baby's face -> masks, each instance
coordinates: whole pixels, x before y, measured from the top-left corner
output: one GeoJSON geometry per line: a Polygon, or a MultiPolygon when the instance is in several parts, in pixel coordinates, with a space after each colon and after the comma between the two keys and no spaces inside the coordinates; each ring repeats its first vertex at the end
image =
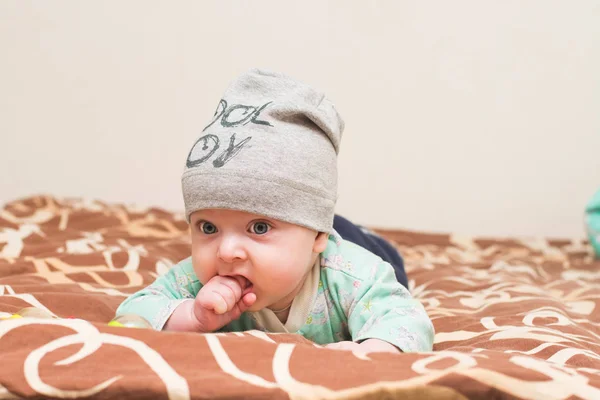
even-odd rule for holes
{"type": "Polygon", "coordinates": [[[216,275],[237,277],[239,281],[245,282],[246,286],[252,285],[252,290],[258,298],[249,311],[255,311],[268,307],[276,310],[287,306],[298,292],[320,253],[324,251],[327,241],[327,235],[296,225],[241,211],[218,209],[196,211],[191,216],[192,259],[195,272],[203,285],[216,275]]]}

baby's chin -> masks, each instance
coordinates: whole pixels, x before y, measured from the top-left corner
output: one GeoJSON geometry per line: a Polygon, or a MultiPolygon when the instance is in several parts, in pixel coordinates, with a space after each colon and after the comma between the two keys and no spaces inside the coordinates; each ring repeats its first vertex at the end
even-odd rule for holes
{"type": "Polygon", "coordinates": [[[257,312],[265,308],[264,305],[255,303],[250,307],[247,310],[247,312],[257,312]]]}
{"type": "Polygon", "coordinates": [[[252,312],[257,312],[269,307],[269,304],[265,304],[264,299],[264,297],[262,300],[264,301],[261,301],[261,297],[260,298],[257,294],[257,298],[255,302],[252,306],[247,309],[247,311],[252,312]]]}

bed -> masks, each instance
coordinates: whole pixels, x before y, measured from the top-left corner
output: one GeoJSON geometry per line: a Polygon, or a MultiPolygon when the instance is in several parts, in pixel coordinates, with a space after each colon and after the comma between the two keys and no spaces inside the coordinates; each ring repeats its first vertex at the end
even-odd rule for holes
{"type": "Polygon", "coordinates": [[[376,230],[402,252],[413,295],[424,304],[436,329],[434,352],[417,354],[370,354],[366,356],[321,348],[296,335],[251,332],[220,334],[177,333],[108,326],[118,305],[127,295],[148,284],[189,253],[188,227],[182,215],[157,208],[143,209],[93,200],[36,196],[7,203],[0,211],[0,399],[51,397],[55,398],[250,399],[366,398],[453,399],[476,398],[555,399],[600,399],[600,262],[594,261],[588,243],[579,239],[510,238],[494,239],[393,230],[376,230]],[[26,306],[41,309],[55,318],[10,318],[26,306]]]}

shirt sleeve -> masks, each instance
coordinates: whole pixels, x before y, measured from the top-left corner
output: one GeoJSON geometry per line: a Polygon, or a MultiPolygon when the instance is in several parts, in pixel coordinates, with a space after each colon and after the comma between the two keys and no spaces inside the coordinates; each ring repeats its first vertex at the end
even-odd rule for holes
{"type": "Polygon", "coordinates": [[[350,307],[348,318],[348,327],[353,341],[360,342],[369,339],[377,339],[385,341],[394,345],[404,352],[411,352],[432,351],[434,336],[433,325],[422,304],[417,300],[413,298],[406,288],[397,282],[391,265],[383,261],[377,265],[377,272],[372,280],[363,280],[350,307]]]}
{"type": "Polygon", "coordinates": [[[142,317],[148,321],[155,330],[161,330],[177,306],[187,299],[194,299],[196,295],[202,286],[194,272],[190,259],[186,259],[174,266],[165,274],[157,278],[152,284],[128,297],[117,309],[116,316],[122,316],[128,314],[134,314],[142,317]]]}

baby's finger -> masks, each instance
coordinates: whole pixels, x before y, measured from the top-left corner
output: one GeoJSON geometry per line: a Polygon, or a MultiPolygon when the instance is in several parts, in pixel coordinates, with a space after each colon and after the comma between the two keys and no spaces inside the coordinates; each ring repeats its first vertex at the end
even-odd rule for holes
{"type": "Polygon", "coordinates": [[[249,308],[256,302],[257,298],[255,293],[248,293],[244,295],[239,303],[241,311],[244,312],[249,308]]]}
{"type": "Polygon", "coordinates": [[[253,305],[256,300],[256,295],[253,293],[249,293],[242,298],[233,308],[228,315],[232,320],[237,320],[247,309],[253,305]]]}
{"type": "Polygon", "coordinates": [[[217,289],[222,292],[226,297],[231,297],[233,300],[233,304],[231,306],[239,301],[242,296],[242,288],[238,280],[234,278],[230,277],[220,277],[215,283],[221,288],[217,289]],[[228,296],[227,291],[230,291],[231,296],[228,296]]]}
{"type": "Polygon", "coordinates": [[[223,297],[218,293],[217,294],[216,298],[220,299],[220,300],[214,303],[214,307],[213,309],[215,313],[219,315],[223,314],[227,312],[229,308],[227,303],[223,297]]]}
{"type": "Polygon", "coordinates": [[[206,309],[214,311],[215,314],[222,314],[228,311],[229,307],[227,302],[223,294],[216,290],[206,287],[201,290],[197,298],[197,300],[202,307],[206,309]]]}

